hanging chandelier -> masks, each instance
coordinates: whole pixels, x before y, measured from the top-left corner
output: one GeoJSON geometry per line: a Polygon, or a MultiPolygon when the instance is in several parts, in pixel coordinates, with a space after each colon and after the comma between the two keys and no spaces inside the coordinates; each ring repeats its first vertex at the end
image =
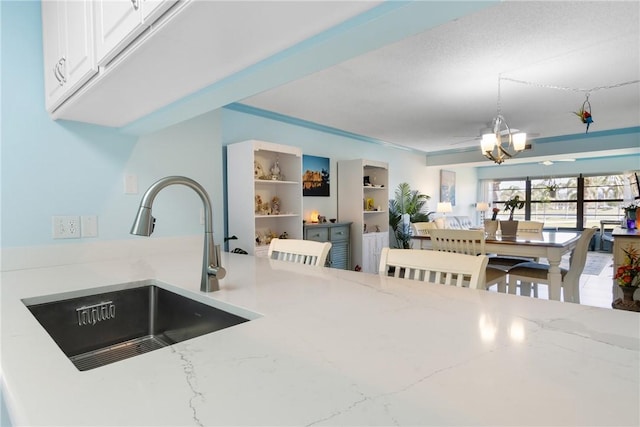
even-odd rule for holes
{"type": "Polygon", "coordinates": [[[511,129],[504,118],[501,113],[501,101],[500,84],[501,78],[499,75],[498,84],[497,115],[492,122],[491,133],[486,133],[482,135],[481,144],[481,150],[484,156],[498,164],[502,164],[506,159],[511,158],[525,149],[526,143],[526,133],[512,133],[511,129]]]}

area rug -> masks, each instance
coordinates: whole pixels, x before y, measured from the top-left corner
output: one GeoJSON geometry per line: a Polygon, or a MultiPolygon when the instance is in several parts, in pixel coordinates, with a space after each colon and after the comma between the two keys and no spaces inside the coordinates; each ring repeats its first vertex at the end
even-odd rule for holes
{"type": "Polygon", "coordinates": [[[599,276],[605,268],[610,268],[612,264],[612,254],[593,252],[588,252],[587,257],[586,263],[582,274],[588,275],[592,275],[599,276]]]}

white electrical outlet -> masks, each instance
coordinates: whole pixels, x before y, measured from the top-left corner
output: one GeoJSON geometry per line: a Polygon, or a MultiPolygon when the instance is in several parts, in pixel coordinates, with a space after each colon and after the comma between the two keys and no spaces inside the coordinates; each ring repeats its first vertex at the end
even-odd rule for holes
{"type": "Polygon", "coordinates": [[[97,237],[98,235],[97,216],[93,215],[86,215],[80,217],[81,223],[81,237],[85,238],[90,237],[97,237]]]}
{"type": "Polygon", "coordinates": [[[80,238],[81,231],[80,226],[80,216],[53,216],[52,219],[52,235],[54,239],[63,239],[80,238]]]}

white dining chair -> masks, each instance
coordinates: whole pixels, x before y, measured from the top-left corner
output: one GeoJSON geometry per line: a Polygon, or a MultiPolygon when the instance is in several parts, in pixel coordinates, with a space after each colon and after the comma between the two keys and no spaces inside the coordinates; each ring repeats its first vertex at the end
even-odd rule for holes
{"type": "MultiPolygon", "coordinates": [[[[538,262],[539,258],[529,258],[517,256],[508,256],[497,254],[488,254],[489,258],[488,266],[497,268],[508,269],[524,262],[538,262]]],[[[518,238],[542,240],[543,238],[543,233],[544,223],[537,221],[518,221],[517,236],[518,238]]]]}
{"type": "MultiPolygon", "coordinates": [[[[415,223],[411,223],[411,231],[413,236],[425,236],[429,235],[429,231],[436,228],[436,222],[417,222],[415,223]]],[[[424,240],[419,239],[420,249],[424,249],[424,240]]]]}
{"type": "Polygon", "coordinates": [[[268,251],[268,258],[273,259],[315,266],[324,266],[326,262],[327,257],[332,245],[330,242],[318,242],[310,240],[284,239],[275,238],[271,240],[268,251]]]}
{"type": "Polygon", "coordinates": [[[467,286],[473,289],[484,289],[484,278],[487,260],[486,255],[476,256],[462,254],[422,250],[382,248],[379,269],[379,275],[389,275],[398,278],[429,282],[460,287],[467,286]]]}
{"type": "MultiPolygon", "coordinates": [[[[480,255],[486,255],[485,246],[485,238],[484,231],[481,230],[443,229],[430,230],[430,235],[433,251],[450,252],[477,256],[480,255]]],[[[491,266],[487,266],[485,270],[485,288],[488,289],[493,285],[497,285],[498,291],[506,294],[507,288],[507,279],[508,269],[491,266]]]]}
{"type": "Polygon", "coordinates": [[[526,221],[522,220],[518,222],[517,233],[517,237],[526,238],[541,239],[544,226],[544,222],[536,221],[526,221]]]}
{"type": "MultiPolygon", "coordinates": [[[[579,283],[586,261],[589,244],[598,228],[590,228],[583,231],[574,249],[571,254],[569,270],[561,268],[562,285],[564,301],[569,302],[580,303],[580,294],[579,283]]],[[[509,278],[508,283],[509,293],[514,293],[518,282],[523,283],[533,284],[534,290],[534,296],[537,296],[537,288],[538,284],[544,284],[548,285],[548,279],[549,265],[536,262],[528,262],[517,265],[509,270],[509,278]]]]}
{"type": "Polygon", "coordinates": [[[422,236],[429,235],[429,231],[434,229],[437,227],[436,226],[435,222],[418,222],[414,223],[411,223],[411,228],[413,235],[420,236],[422,236]]]}

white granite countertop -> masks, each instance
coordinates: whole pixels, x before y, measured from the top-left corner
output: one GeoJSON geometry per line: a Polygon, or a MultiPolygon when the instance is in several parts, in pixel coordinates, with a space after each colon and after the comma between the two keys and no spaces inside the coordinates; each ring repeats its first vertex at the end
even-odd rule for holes
{"type": "Polygon", "coordinates": [[[20,425],[83,426],[175,426],[250,425],[255,426],[404,425],[640,425],[640,316],[636,313],[428,284],[340,270],[299,266],[244,255],[222,254],[229,275],[221,281],[221,291],[204,295],[199,292],[201,245],[189,249],[177,248],[176,253],[2,272],[2,376],[5,398],[14,422],[20,425]],[[142,355],[85,372],[77,371],[20,300],[24,298],[153,278],[208,298],[223,301],[260,314],[261,318],[142,355]]]}

